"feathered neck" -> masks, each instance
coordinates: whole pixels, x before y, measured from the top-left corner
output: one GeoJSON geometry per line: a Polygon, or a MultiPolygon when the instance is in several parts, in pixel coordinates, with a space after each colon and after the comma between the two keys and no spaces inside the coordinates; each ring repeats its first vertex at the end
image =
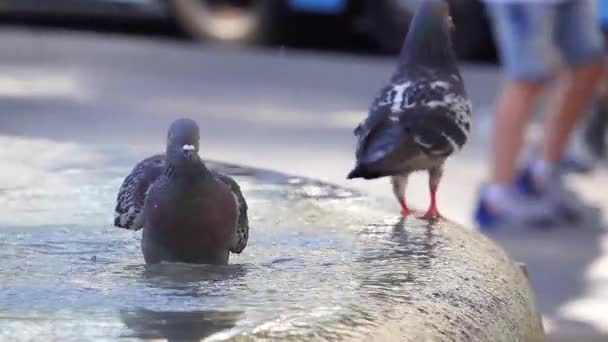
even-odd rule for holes
{"type": "Polygon", "coordinates": [[[190,186],[202,183],[206,180],[211,173],[202,160],[188,161],[182,160],[177,162],[168,158],[167,158],[165,167],[163,173],[171,182],[178,184],[185,184],[190,186]]]}
{"type": "Polygon", "coordinates": [[[398,73],[402,72],[413,66],[425,66],[434,68],[457,69],[457,60],[453,48],[449,29],[444,17],[439,17],[439,14],[427,13],[423,10],[417,13],[414,17],[407,35],[399,58],[398,73]]]}

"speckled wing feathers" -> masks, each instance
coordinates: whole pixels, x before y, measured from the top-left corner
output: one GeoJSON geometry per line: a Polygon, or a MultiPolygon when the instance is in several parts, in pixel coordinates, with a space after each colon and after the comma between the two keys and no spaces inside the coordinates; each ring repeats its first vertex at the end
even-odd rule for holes
{"type": "Polygon", "coordinates": [[[432,156],[447,156],[459,150],[465,143],[470,132],[471,110],[471,104],[466,94],[460,75],[456,74],[448,75],[438,75],[430,70],[410,77],[396,78],[387,86],[382,89],[372,103],[367,119],[355,129],[355,133],[358,137],[357,156],[358,160],[368,163],[377,161],[388,154],[401,143],[400,139],[410,139],[425,153],[432,156]]]}
{"type": "Polygon", "coordinates": [[[150,187],[162,173],[165,159],[163,155],[156,155],[145,159],[138,163],[124,181],[121,186],[117,197],[117,201],[115,209],[115,216],[114,225],[117,227],[132,230],[138,230],[144,227],[143,211],[145,198],[150,187]]]}

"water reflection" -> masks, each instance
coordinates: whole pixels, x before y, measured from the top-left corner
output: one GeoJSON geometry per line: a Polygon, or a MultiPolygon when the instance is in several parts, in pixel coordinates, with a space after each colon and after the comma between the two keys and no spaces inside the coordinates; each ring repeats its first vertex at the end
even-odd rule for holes
{"type": "Polygon", "coordinates": [[[140,308],[133,310],[122,310],[119,317],[130,331],[122,337],[148,339],[163,338],[169,341],[197,341],[210,336],[219,332],[234,328],[242,313],[239,311],[191,311],[187,312],[173,311],[157,311],[140,308]]]}
{"type": "Polygon", "coordinates": [[[393,228],[393,233],[391,237],[391,241],[395,242],[397,247],[393,249],[394,257],[412,257],[415,261],[414,266],[418,269],[430,269],[432,261],[436,256],[436,250],[440,242],[436,238],[435,229],[438,225],[434,223],[418,222],[417,228],[406,227],[405,220],[400,220],[393,228]],[[411,230],[412,239],[407,239],[407,229],[411,230]],[[416,234],[412,234],[412,231],[416,231],[416,234]],[[406,235],[406,239],[402,238],[406,235]]]}
{"type": "Polygon", "coordinates": [[[217,265],[197,265],[177,263],[164,263],[152,265],[143,265],[142,278],[146,279],[150,284],[162,286],[162,284],[185,284],[207,282],[235,281],[243,277],[247,274],[247,266],[243,264],[217,265]]]}
{"type": "Polygon", "coordinates": [[[431,267],[431,262],[435,258],[436,252],[439,242],[434,231],[437,225],[424,222],[409,222],[403,219],[399,219],[394,225],[381,224],[369,225],[360,231],[359,235],[365,242],[374,241],[383,245],[382,248],[374,248],[378,245],[370,245],[365,251],[359,260],[366,263],[375,262],[407,264],[417,269],[427,269],[431,267]]]}
{"type": "MultiPolygon", "coordinates": [[[[430,270],[436,257],[436,250],[439,244],[434,231],[436,225],[419,222],[414,223],[409,220],[399,219],[395,224],[386,224],[368,225],[359,232],[363,246],[357,261],[361,266],[360,280],[361,292],[387,304],[412,304],[412,298],[416,296],[403,289],[407,288],[415,288],[423,286],[429,281],[426,270],[430,270]]],[[[386,306],[382,309],[386,315],[390,315],[393,306],[386,306]]]]}

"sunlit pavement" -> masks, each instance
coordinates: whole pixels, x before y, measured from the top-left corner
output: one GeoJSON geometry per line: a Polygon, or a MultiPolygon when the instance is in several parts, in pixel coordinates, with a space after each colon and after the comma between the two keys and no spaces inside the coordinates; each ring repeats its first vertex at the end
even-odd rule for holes
{"type": "MultiPolygon", "coordinates": [[[[202,129],[202,155],[207,158],[247,164],[317,178],[368,192],[399,212],[392,198],[388,181],[347,181],[345,177],[353,162],[354,139],[352,132],[378,88],[389,76],[394,65],[393,59],[369,58],[280,50],[230,51],[207,48],[188,43],[75,33],[2,29],[0,33],[0,140],[0,155],[5,162],[15,155],[28,154],[37,159],[37,153],[28,142],[50,140],[65,143],[65,153],[76,161],[81,157],[70,146],[86,144],[107,150],[127,145],[141,150],[141,157],[163,149],[167,123],[177,116],[187,116],[197,119],[202,129]]],[[[497,238],[518,260],[526,262],[545,318],[546,328],[557,341],[593,341],[608,337],[608,238],[599,227],[564,227],[551,230],[504,232],[497,238]]],[[[463,72],[476,110],[475,135],[463,152],[449,161],[439,195],[440,207],[446,217],[473,228],[471,214],[478,187],[485,179],[490,110],[500,78],[495,67],[465,66],[463,72]]],[[[591,176],[573,180],[588,199],[605,208],[608,204],[608,194],[603,190],[608,179],[607,171],[603,169],[591,176]]],[[[408,194],[415,206],[424,209],[428,202],[426,174],[419,174],[412,179],[408,194]]],[[[0,182],[0,190],[37,176],[28,174],[26,165],[5,167],[0,182]]]]}

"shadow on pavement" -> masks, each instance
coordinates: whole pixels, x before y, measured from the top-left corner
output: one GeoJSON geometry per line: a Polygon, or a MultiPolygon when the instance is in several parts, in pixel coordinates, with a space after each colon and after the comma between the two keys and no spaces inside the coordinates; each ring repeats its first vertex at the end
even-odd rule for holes
{"type": "Polygon", "coordinates": [[[539,307],[543,314],[551,319],[552,325],[561,331],[575,333],[577,340],[582,337],[578,332],[591,336],[596,336],[600,333],[590,325],[580,321],[571,320],[561,317],[559,311],[561,307],[575,298],[582,296],[587,291],[585,273],[591,263],[601,255],[599,242],[601,236],[605,231],[604,224],[598,219],[579,226],[565,226],[537,229],[522,227],[517,227],[488,233],[487,235],[502,246],[516,261],[526,263],[531,283],[535,291],[539,307]]]}

